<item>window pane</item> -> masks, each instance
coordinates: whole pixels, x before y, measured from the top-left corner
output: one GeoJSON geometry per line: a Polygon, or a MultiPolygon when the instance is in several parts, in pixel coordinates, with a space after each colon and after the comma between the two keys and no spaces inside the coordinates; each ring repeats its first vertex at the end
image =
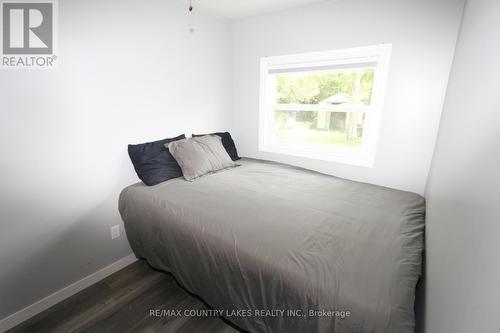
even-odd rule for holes
{"type": "Polygon", "coordinates": [[[374,68],[358,69],[329,70],[310,72],[303,72],[276,74],[276,104],[288,104],[292,103],[299,104],[344,104],[348,103],[370,105],[374,80],[374,68]]]}
{"type": "Polygon", "coordinates": [[[273,134],[276,139],[299,142],[327,144],[354,148],[361,147],[365,114],[362,112],[333,112],[311,111],[290,111],[274,110],[274,119],[273,134]]]}

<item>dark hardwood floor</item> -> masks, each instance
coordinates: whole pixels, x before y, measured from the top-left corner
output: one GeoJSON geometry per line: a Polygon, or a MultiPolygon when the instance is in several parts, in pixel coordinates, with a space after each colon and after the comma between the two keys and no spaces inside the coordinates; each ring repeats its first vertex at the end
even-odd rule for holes
{"type": "Polygon", "coordinates": [[[171,275],[153,270],[144,260],[140,260],[82,291],[8,331],[8,333],[33,332],[59,332],[63,333],[74,332],[142,332],[146,333],[165,332],[178,332],[237,333],[238,331],[218,317],[150,316],[150,310],[166,310],[207,309],[206,305],[197,298],[192,296],[179,286],[171,275]]]}

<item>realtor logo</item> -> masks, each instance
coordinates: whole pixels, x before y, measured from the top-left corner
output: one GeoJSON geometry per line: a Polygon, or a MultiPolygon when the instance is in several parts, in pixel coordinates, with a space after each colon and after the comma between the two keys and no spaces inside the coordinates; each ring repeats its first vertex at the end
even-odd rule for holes
{"type": "Polygon", "coordinates": [[[55,10],[56,4],[54,0],[32,2],[10,1],[5,0],[1,1],[2,37],[2,59],[1,63],[3,68],[49,68],[54,66],[57,57],[54,53],[55,29],[55,10]]]}

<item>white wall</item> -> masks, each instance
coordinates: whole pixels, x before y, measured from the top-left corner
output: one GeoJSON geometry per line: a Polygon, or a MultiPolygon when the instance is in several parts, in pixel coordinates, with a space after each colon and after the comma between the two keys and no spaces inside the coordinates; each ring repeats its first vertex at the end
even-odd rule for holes
{"type": "Polygon", "coordinates": [[[498,332],[500,328],[500,286],[500,92],[500,2],[496,0],[468,0],[453,67],[427,190],[427,217],[426,238],[427,264],[425,302],[425,332],[476,332],[481,333],[498,332]]]}
{"type": "Polygon", "coordinates": [[[342,0],[233,22],[233,37],[234,125],[233,131],[241,155],[274,160],[298,165],[343,177],[416,192],[423,194],[434,146],[463,6],[463,0],[381,0],[377,1],[357,0],[342,0]],[[380,135],[374,168],[367,168],[268,153],[258,152],[259,76],[259,57],[372,45],[381,43],[393,43],[393,50],[380,135]]]}
{"type": "Polygon", "coordinates": [[[230,38],[226,21],[199,14],[196,20],[198,31],[193,35],[189,33],[185,7],[180,1],[100,0],[85,1],[59,0],[59,67],[55,70],[0,70],[0,217],[0,319],[130,253],[130,249],[122,227],[122,238],[110,241],[109,226],[116,224],[122,225],[117,206],[119,192],[125,186],[138,181],[126,152],[127,144],[159,139],[180,134],[227,129],[230,109],[230,38]]]}

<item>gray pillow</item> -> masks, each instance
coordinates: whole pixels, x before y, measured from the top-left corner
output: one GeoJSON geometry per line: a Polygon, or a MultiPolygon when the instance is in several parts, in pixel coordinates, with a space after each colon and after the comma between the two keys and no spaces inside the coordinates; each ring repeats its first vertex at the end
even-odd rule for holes
{"type": "Polygon", "coordinates": [[[222,144],[221,137],[212,135],[206,135],[208,136],[196,137],[171,142],[165,145],[174,158],[178,163],[182,170],[183,175],[186,180],[191,181],[201,176],[231,167],[237,166],[230,157],[222,144]]]}

